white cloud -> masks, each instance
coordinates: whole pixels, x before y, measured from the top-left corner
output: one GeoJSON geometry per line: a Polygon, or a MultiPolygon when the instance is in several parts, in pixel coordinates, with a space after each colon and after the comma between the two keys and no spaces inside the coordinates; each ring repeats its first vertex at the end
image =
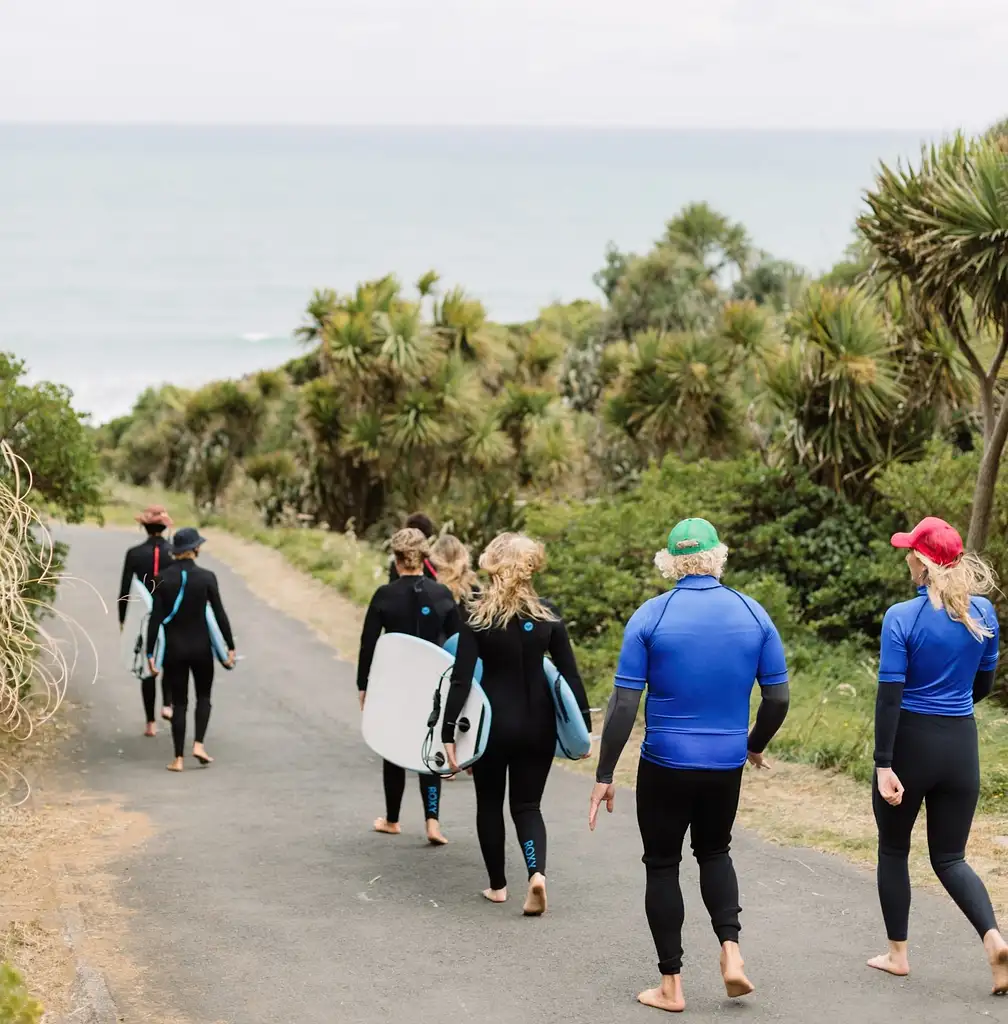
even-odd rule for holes
{"type": "Polygon", "coordinates": [[[159,7],[128,0],[10,0],[0,7],[0,120],[132,120],[387,123],[598,123],[712,126],[978,127],[1008,112],[1008,92],[1002,86],[1008,31],[1001,0],[572,0],[289,0],[178,0],[159,7]]]}

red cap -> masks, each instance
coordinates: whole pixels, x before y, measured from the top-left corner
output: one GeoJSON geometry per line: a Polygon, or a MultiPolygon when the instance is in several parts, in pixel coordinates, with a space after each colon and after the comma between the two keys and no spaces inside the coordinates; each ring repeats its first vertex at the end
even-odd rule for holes
{"type": "Polygon", "coordinates": [[[891,542],[894,547],[914,550],[939,565],[947,566],[953,564],[963,553],[963,543],[960,535],[956,529],[942,519],[935,517],[925,517],[910,533],[897,533],[892,536],[891,542]]]}

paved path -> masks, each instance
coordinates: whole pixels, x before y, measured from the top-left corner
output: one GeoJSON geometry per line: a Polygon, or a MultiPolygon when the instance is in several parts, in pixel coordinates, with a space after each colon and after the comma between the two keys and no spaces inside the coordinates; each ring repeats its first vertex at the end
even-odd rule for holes
{"type": "MultiPolygon", "coordinates": [[[[80,784],[97,794],[116,794],[152,820],[156,834],[116,869],[116,896],[135,913],[122,943],[147,971],[148,996],[195,1024],[220,1020],[240,1024],[363,1024],[433,1021],[541,1024],[590,1021],[611,1024],[662,1019],[633,1001],[637,991],[655,980],[655,958],[643,912],[643,867],[631,793],[620,793],[616,812],[593,836],[586,828],[588,780],[555,769],[544,804],[550,835],[550,912],[541,920],[522,919],[519,900],[494,908],[476,896],[485,883],[475,836],[473,792],[468,780],[445,785],[443,823],[452,844],[437,850],[423,845],[419,797],[410,779],[404,804],[404,836],[389,839],[367,831],[381,807],[380,763],[360,739],[352,670],[298,623],[280,616],[253,597],[240,579],[208,557],[218,576],[244,660],[233,675],[218,674],[208,745],[218,762],[202,771],[190,757],[182,777],[166,772],[170,738],[144,739],[138,687],[118,667],[118,631],[82,587],[68,590],[62,603],[95,637],[103,673],[93,688],[77,680],[70,694],[89,708],[77,758],[80,784]]],[[[865,956],[880,951],[880,920],[871,876],[813,852],[778,849],[741,833],[734,844],[744,907],[743,949],[758,993],[740,1003],[725,1000],[717,971],[717,945],[704,916],[692,863],[683,866],[687,909],[685,978],[689,1018],[700,1021],[891,1024],[901,1016],[920,1022],[959,1022],[980,1018],[1008,1020],[1008,1003],[992,1000],[981,948],[949,903],[940,896],[917,895],[912,920],[916,976],[903,983],[864,969],[865,956]]],[[[73,546],[70,569],[113,597],[128,535],[80,528],[64,531],[73,546]]],[[[508,851],[513,892],[522,892],[519,852],[513,841],[508,851]]],[[[140,1020],[130,992],[115,992],[126,1021],[140,1020]]]]}

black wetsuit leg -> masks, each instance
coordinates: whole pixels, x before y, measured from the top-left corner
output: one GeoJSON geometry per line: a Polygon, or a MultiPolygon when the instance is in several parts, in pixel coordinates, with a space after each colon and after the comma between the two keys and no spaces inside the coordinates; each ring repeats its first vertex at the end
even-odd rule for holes
{"type": "Polygon", "coordinates": [[[162,672],[161,678],[162,704],[165,707],[172,707],[172,697],[170,685],[168,678],[165,673],[162,672]]]}
{"type": "Polygon", "coordinates": [[[188,660],[179,659],[165,662],[163,669],[164,675],[170,686],[174,699],[173,713],[171,724],[175,757],[183,757],[184,753],[188,699],[190,664],[188,660]]]}
{"type": "Polygon", "coordinates": [[[497,890],[506,888],[505,857],[505,828],[503,811],[507,776],[508,762],[504,751],[488,751],[473,766],[473,777],[476,800],[476,820],[478,840],[488,875],[490,888],[497,890]]]}
{"type": "Polygon", "coordinates": [[[541,810],[541,800],[553,761],[555,749],[555,743],[553,748],[542,750],[531,749],[514,751],[509,758],[508,775],[509,805],[529,877],[537,873],[546,875],[547,833],[541,810]]]}
{"type": "Polygon", "coordinates": [[[442,781],[440,776],[433,775],[419,774],[418,778],[422,803],[424,808],[425,820],[438,820],[442,781]]]}
{"type": "Polygon", "coordinates": [[[681,935],[685,908],[678,878],[686,829],[691,829],[691,844],[700,868],[702,896],[719,942],[737,941],[740,933],[738,883],[730,856],[731,832],[737,810],[742,771],[696,771],[665,768],[643,759],[639,762],[636,793],[638,821],[643,843],[646,872],[645,910],[659,959],[659,971],[664,975],[680,974],[683,954],[681,935]]]}
{"type": "Polygon", "coordinates": [[[405,769],[383,760],[383,785],[385,797],[386,809],[385,821],[391,825],[398,823],[405,786],[405,769]]]}
{"type": "Polygon", "coordinates": [[[987,888],[966,862],[965,852],[980,788],[978,744],[975,719],[968,717],[930,716],[901,711],[891,766],[904,787],[902,802],[895,808],[884,801],[873,786],[873,807],[879,832],[879,849],[877,879],[880,902],[889,940],[907,941],[911,892],[908,863],[912,831],[922,803],[927,807],[927,830],[930,859],[937,877],[981,937],[998,926],[987,888]]]}
{"type": "Polygon", "coordinates": [[[211,699],[212,686],[214,678],[214,658],[192,662],[192,671],[196,701],[194,720],[194,738],[197,743],[203,743],[208,725],[212,708],[211,699]]]}
{"type": "Polygon", "coordinates": [[[155,686],[156,680],[154,676],[147,676],[142,678],[141,683],[142,698],[146,716],[146,720],[148,724],[155,722],[155,686]]]}

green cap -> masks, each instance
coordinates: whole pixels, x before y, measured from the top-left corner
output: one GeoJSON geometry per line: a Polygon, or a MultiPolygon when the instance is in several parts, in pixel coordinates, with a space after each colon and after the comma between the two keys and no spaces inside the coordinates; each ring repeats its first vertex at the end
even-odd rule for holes
{"type": "Polygon", "coordinates": [[[718,546],[720,542],[717,532],[712,524],[702,518],[691,518],[680,521],[672,530],[669,535],[667,549],[671,555],[687,555],[696,554],[708,551],[718,546]]]}

